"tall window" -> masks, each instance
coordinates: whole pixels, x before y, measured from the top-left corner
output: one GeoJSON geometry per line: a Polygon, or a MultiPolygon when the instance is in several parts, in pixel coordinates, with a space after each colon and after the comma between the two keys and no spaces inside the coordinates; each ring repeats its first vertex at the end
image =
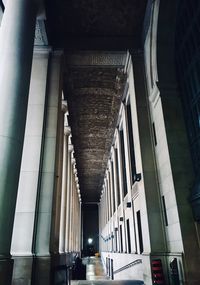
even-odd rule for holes
{"type": "Polygon", "coordinates": [[[136,179],[136,171],[135,154],[134,146],[133,135],[132,117],[131,111],[130,100],[129,98],[129,100],[126,107],[127,113],[128,132],[129,146],[130,155],[131,167],[132,183],[133,181],[133,184],[136,179]]]}
{"type": "Polygon", "coordinates": [[[139,241],[139,245],[140,253],[144,252],[143,251],[143,240],[142,233],[141,218],[140,211],[138,211],[136,212],[137,218],[138,234],[139,241]]]}
{"type": "Polygon", "coordinates": [[[123,185],[123,189],[124,197],[126,196],[127,192],[127,184],[126,169],[125,153],[124,142],[124,133],[122,128],[119,132],[120,140],[121,152],[122,168],[123,185]]]}
{"type": "Polygon", "coordinates": [[[114,148],[114,152],[116,165],[116,178],[115,176],[117,188],[116,190],[117,192],[117,201],[119,207],[120,204],[120,195],[119,180],[119,164],[118,157],[118,153],[116,148],[114,148]]]}
{"type": "Polygon", "coordinates": [[[112,216],[112,208],[111,193],[112,189],[111,188],[111,184],[110,173],[108,170],[108,176],[107,185],[109,193],[108,194],[109,201],[110,213],[110,219],[112,216]]]}
{"type": "Polygon", "coordinates": [[[122,229],[122,225],[120,225],[120,238],[121,248],[121,252],[123,252],[123,238],[122,229]]]}
{"type": "Polygon", "coordinates": [[[112,183],[113,187],[112,187],[113,201],[113,211],[114,213],[116,209],[115,200],[115,192],[114,177],[113,162],[112,160],[111,162],[111,175],[112,183]]]}
{"type": "Polygon", "coordinates": [[[131,242],[130,229],[130,225],[129,220],[128,218],[126,222],[127,226],[127,241],[128,249],[128,253],[131,253],[131,242]]]}
{"type": "Polygon", "coordinates": [[[115,228],[115,233],[114,231],[115,235],[115,251],[118,252],[118,228],[115,228]]]}

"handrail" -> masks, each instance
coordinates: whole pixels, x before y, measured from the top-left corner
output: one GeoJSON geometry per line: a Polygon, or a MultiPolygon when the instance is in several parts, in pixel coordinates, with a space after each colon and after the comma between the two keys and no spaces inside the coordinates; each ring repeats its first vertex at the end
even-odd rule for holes
{"type": "Polygon", "coordinates": [[[138,259],[134,261],[118,269],[113,272],[115,274],[116,274],[131,267],[136,265],[142,263],[142,259],[138,259]]]}

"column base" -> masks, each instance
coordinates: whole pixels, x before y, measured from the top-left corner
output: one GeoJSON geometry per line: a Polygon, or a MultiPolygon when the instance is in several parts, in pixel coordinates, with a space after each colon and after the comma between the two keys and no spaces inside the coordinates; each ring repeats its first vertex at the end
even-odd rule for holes
{"type": "Polygon", "coordinates": [[[73,265],[74,257],[72,253],[62,253],[60,254],[54,254],[52,257],[51,276],[52,284],[50,285],[65,284],[69,284],[71,279],[71,269],[73,265]]]}
{"type": "Polygon", "coordinates": [[[36,285],[48,285],[69,284],[69,280],[71,279],[71,270],[74,261],[75,253],[65,253],[61,254],[54,254],[50,256],[21,256],[19,257],[15,256],[11,258],[0,258],[0,284],[5,285],[29,285],[27,284],[36,285]]]}
{"type": "Polygon", "coordinates": [[[51,283],[51,256],[36,256],[38,257],[34,257],[33,261],[32,274],[32,285],[42,285],[46,284],[49,285],[54,283],[51,283]]]}
{"type": "Polygon", "coordinates": [[[13,270],[12,285],[24,285],[31,284],[32,272],[33,257],[31,256],[26,256],[18,257],[14,256],[13,259],[13,270]]]}
{"type": "Polygon", "coordinates": [[[0,259],[0,284],[2,284],[11,285],[12,283],[13,267],[13,260],[11,259],[0,259]]]}

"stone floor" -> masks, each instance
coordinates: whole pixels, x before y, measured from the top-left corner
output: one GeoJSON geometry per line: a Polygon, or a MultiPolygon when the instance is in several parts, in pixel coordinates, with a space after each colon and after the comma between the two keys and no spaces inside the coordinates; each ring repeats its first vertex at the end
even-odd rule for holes
{"type": "Polygon", "coordinates": [[[131,284],[138,285],[143,285],[144,283],[140,281],[132,280],[110,280],[108,276],[106,274],[103,268],[103,266],[100,258],[94,257],[87,258],[89,257],[83,259],[83,264],[85,264],[87,268],[86,271],[86,279],[88,280],[73,280],[71,281],[71,285],[118,285],[133,285],[131,284]]]}

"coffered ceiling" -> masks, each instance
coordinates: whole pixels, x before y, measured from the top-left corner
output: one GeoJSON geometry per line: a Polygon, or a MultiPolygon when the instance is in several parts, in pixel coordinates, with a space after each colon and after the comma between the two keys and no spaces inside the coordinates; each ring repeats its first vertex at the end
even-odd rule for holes
{"type": "Polygon", "coordinates": [[[141,42],[146,4],[147,0],[46,0],[46,10],[47,18],[46,25],[49,44],[56,48],[62,48],[65,53],[64,95],[69,104],[69,122],[72,129],[72,134],[82,199],[84,203],[99,201],[103,181],[113,137],[124,87],[126,75],[124,73],[124,67],[126,58],[127,50],[141,48],[141,42]]]}

